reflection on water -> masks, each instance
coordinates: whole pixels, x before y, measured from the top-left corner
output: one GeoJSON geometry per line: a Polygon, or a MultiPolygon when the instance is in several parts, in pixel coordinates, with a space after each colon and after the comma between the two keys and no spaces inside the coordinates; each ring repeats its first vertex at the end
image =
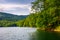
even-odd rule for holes
{"type": "Polygon", "coordinates": [[[54,32],[53,32],[41,31],[37,30],[39,31],[36,31],[35,35],[31,36],[32,39],[30,40],[60,40],[60,33],[54,32]]]}
{"type": "Polygon", "coordinates": [[[60,33],[54,32],[41,31],[37,30],[39,31],[36,31],[36,28],[26,28],[20,27],[22,28],[18,27],[4,27],[6,28],[3,27],[1,28],[0,29],[0,40],[60,40],[60,33]]]}

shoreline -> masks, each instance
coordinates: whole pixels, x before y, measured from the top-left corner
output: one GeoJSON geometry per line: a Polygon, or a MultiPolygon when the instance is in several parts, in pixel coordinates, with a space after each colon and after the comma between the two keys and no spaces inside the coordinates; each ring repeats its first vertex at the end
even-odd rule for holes
{"type": "Polygon", "coordinates": [[[47,31],[56,32],[60,32],[60,29],[52,29],[50,31],[48,27],[47,29],[49,30],[45,30],[45,28],[37,28],[37,30],[42,30],[47,31]]]}

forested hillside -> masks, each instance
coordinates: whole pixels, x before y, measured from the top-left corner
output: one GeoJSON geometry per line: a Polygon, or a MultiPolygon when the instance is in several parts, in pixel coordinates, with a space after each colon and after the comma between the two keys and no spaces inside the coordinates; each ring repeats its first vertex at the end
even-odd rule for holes
{"type": "Polygon", "coordinates": [[[60,0],[37,0],[33,2],[32,3],[32,9],[33,13],[32,13],[28,16],[24,15],[26,16],[20,16],[14,15],[16,16],[9,14],[7,14],[0,12],[0,24],[1,28],[3,26],[13,26],[26,27],[36,27],[43,28],[47,30],[50,29],[48,30],[54,29],[59,26],[60,26],[60,0]]]}
{"type": "Polygon", "coordinates": [[[32,2],[32,11],[34,11],[34,13],[32,13],[25,19],[17,22],[18,26],[33,27],[41,27],[47,29],[47,28],[52,29],[53,27],[53,29],[60,25],[60,0],[37,0],[34,2],[32,2]]]}
{"type": "Polygon", "coordinates": [[[26,18],[27,16],[28,15],[23,15],[17,16],[19,15],[14,15],[2,12],[0,12],[0,27],[6,27],[13,26],[17,26],[16,23],[18,20],[22,20],[26,18]]]}
{"type": "Polygon", "coordinates": [[[27,15],[19,15],[21,16],[10,14],[2,12],[0,12],[0,20],[4,20],[15,21],[21,20],[27,17],[27,15]]]}

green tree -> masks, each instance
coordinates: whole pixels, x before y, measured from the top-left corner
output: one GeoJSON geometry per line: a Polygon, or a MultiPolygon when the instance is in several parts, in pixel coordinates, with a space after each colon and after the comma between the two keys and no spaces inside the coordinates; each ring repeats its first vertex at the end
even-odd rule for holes
{"type": "Polygon", "coordinates": [[[60,1],[59,0],[36,0],[35,2],[33,2],[33,6],[32,6],[32,9],[34,9],[35,10],[35,13],[38,13],[39,15],[38,19],[38,18],[36,23],[38,27],[39,24],[41,25],[39,27],[41,26],[41,27],[45,27],[45,28],[55,28],[55,26],[58,26],[58,24],[60,24],[60,5],[59,4],[60,4],[60,1]],[[43,8],[43,10],[40,10],[41,8],[43,8]],[[40,5],[41,4],[41,6],[40,5]],[[37,11],[37,12],[36,12],[37,11]]]}
{"type": "Polygon", "coordinates": [[[22,20],[22,24],[24,24],[20,26],[24,26],[23,25],[25,26],[34,27],[39,27],[47,29],[48,27],[51,31],[52,27],[53,29],[60,25],[60,0],[37,0],[34,2],[32,2],[32,11],[36,12],[35,13],[31,13],[26,19],[25,18],[23,22],[22,20]]]}

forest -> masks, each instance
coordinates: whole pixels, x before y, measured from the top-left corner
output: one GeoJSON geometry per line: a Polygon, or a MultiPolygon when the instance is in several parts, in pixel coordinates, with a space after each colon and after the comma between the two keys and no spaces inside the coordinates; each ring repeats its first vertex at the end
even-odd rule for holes
{"type": "Polygon", "coordinates": [[[47,30],[49,29],[51,30],[51,29],[55,29],[56,27],[60,26],[60,0],[36,0],[30,4],[32,4],[32,8],[31,8],[33,12],[33,13],[30,13],[30,15],[24,19],[22,20],[20,20],[13,22],[12,21],[10,22],[10,21],[5,21],[4,19],[3,22],[2,21],[0,21],[0,25],[9,26],[9,25],[13,25],[14,24],[15,26],[18,26],[18,27],[38,27],[38,28],[43,28],[47,30]],[[3,23],[3,22],[5,22],[3,23]],[[7,24],[6,24],[7,23],[7,24]]]}
{"type": "Polygon", "coordinates": [[[60,26],[60,0],[37,0],[34,2],[32,2],[32,9],[33,13],[32,13],[25,19],[17,22],[18,26],[29,27],[34,27],[43,28],[47,30],[50,29],[48,30],[54,29],[59,26],[60,26]]]}

